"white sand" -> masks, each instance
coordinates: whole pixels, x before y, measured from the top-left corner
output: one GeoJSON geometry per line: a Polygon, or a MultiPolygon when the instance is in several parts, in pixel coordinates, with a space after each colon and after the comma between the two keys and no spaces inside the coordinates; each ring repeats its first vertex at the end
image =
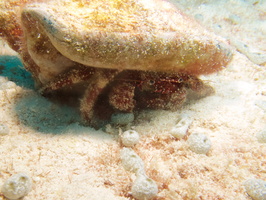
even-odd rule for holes
{"type": "MultiPolygon", "coordinates": [[[[202,78],[215,88],[216,93],[206,98],[188,103],[179,112],[159,111],[141,113],[137,120],[139,124],[134,127],[141,135],[140,142],[134,149],[144,161],[147,175],[157,182],[159,189],[157,200],[180,200],[184,199],[203,200],[221,199],[232,200],[240,200],[251,199],[245,192],[243,182],[251,177],[266,180],[266,145],[257,141],[255,135],[266,126],[266,69],[263,61],[258,65],[248,59],[246,55],[257,55],[261,61],[266,55],[266,19],[266,2],[260,1],[253,6],[254,1],[232,1],[228,0],[223,3],[212,3],[216,1],[199,1],[192,6],[182,1],[182,8],[192,15],[202,14],[201,22],[216,32],[217,24],[221,25],[222,29],[217,32],[233,41],[237,41],[248,45],[248,53],[244,54],[236,52],[232,61],[226,69],[216,74],[202,78]],[[204,133],[209,137],[212,143],[211,151],[207,155],[199,155],[190,151],[185,138],[180,140],[175,139],[168,133],[176,123],[181,114],[186,114],[193,118],[192,124],[189,128],[188,134],[195,132],[204,133]],[[236,22],[232,23],[227,19],[229,15],[236,15],[240,18],[232,17],[236,22]],[[251,53],[254,48],[262,54],[251,53]]],[[[135,176],[122,167],[119,158],[119,152],[122,148],[116,134],[108,134],[101,131],[96,131],[88,127],[83,127],[78,124],[78,115],[73,109],[52,103],[40,96],[33,90],[20,87],[6,78],[0,76],[0,123],[8,126],[11,132],[7,135],[0,136],[0,186],[10,175],[23,171],[29,173],[33,180],[33,189],[23,200],[83,200],[87,199],[94,200],[131,199],[129,192],[135,176]]],[[[4,49],[2,54],[9,54],[4,49]]]]}

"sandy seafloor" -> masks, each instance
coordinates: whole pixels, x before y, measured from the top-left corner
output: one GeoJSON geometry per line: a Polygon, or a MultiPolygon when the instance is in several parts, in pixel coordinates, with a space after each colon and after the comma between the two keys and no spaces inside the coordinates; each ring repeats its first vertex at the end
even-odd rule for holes
{"type": "MultiPolygon", "coordinates": [[[[206,200],[246,200],[251,199],[247,194],[243,185],[244,181],[251,178],[266,180],[266,143],[259,143],[255,135],[266,127],[266,1],[254,0],[193,1],[183,1],[175,1],[180,8],[197,19],[209,29],[228,39],[235,50],[233,59],[226,69],[218,73],[203,77],[217,92],[203,99],[189,102],[176,112],[164,111],[143,111],[137,118],[133,128],[141,135],[140,143],[134,147],[135,152],[143,159],[147,175],[157,182],[159,189],[157,200],[201,199],[206,200]],[[176,139],[169,133],[179,119],[181,114],[187,114],[193,121],[188,130],[188,134],[196,132],[206,134],[210,139],[212,144],[211,151],[206,155],[196,154],[189,149],[185,138],[180,140],[176,139]]],[[[78,112],[71,108],[53,103],[41,96],[34,90],[32,81],[29,75],[25,73],[14,57],[1,57],[0,80],[0,123],[7,125],[10,131],[8,135],[0,136],[0,187],[9,176],[22,171],[27,173],[33,178],[33,189],[23,200],[113,200],[132,199],[129,193],[135,175],[122,167],[119,157],[119,153],[122,148],[117,133],[108,133],[79,125],[78,112]]],[[[3,44],[1,55],[15,55],[3,44]]]]}

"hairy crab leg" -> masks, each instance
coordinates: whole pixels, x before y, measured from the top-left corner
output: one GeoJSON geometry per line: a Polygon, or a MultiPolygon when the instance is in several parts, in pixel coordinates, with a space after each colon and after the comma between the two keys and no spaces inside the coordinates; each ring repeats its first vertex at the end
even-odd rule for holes
{"type": "Polygon", "coordinates": [[[9,26],[5,25],[4,24],[0,22],[0,36],[4,37],[8,44],[14,51],[19,52],[21,47],[22,42],[21,40],[22,36],[22,32],[21,28],[15,19],[14,20],[7,22],[13,24],[13,26],[9,26]]]}
{"type": "Polygon", "coordinates": [[[9,1],[5,2],[5,1],[0,2],[0,37],[3,37],[11,48],[12,49],[18,53],[19,53],[25,67],[25,68],[31,72],[36,82],[37,86],[42,85],[37,77],[39,73],[40,69],[32,59],[27,49],[23,44],[24,40],[23,32],[22,28],[20,24],[20,21],[16,15],[16,11],[12,9],[14,8],[12,7],[17,7],[21,6],[27,2],[25,1],[20,1],[17,0],[13,1],[9,1]],[[7,8],[4,11],[3,8],[7,8]]]}
{"type": "Polygon", "coordinates": [[[109,102],[114,108],[119,110],[121,111],[132,112],[135,106],[136,101],[133,99],[135,92],[135,83],[133,82],[123,82],[118,84],[113,87],[112,88],[109,94],[109,102]]]}
{"type": "Polygon", "coordinates": [[[89,86],[87,88],[85,92],[85,94],[81,101],[80,105],[80,109],[82,117],[85,123],[87,123],[92,126],[96,128],[98,128],[99,121],[97,123],[97,119],[94,115],[94,107],[97,100],[99,96],[103,91],[110,81],[111,82],[114,78],[120,71],[116,70],[104,70],[98,69],[95,73],[92,80],[89,82],[89,86]]]}
{"type": "Polygon", "coordinates": [[[52,91],[54,91],[65,87],[71,85],[85,81],[89,80],[95,73],[96,69],[92,67],[82,66],[84,65],[72,68],[68,71],[59,75],[58,77],[51,81],[40,89],[39,92],[44,95],[52,91]]]}
{"type": "Polygon", "coordinates": [[[143,108],[158,109],[170,110],[175,111],[181,107],[185,101],[187,92],[185,88],[183,86],[173,93],[171,94],[149,93],[143,94],[140,96],[139,96],[137,101],[139,106],[139,107],[143,108]]]}
{"type": "Polygon", "coordinates": [[[186,75],[188,79],[187,78],[186,84],[187,82],[187,87],[189,88],[196,93],[198,97],[204,97],[210,95],[214,93],[214,89],[209,85],[205,84],[203,81],[198,78],[194,76],[186,75]]]}
{"type": "Polygon", "coordinates": [[[14,51],[19,52],[21,48],[22,40],[23,36],[23,32],[22,28],[20,24],[20,21],[16,15],[16,7],[22,6],[24,2],[16,0],[12,2],[13,1],[9,1],[5,0],[0,2],[0,37],[4,37],[8,44],[14,51]]]}

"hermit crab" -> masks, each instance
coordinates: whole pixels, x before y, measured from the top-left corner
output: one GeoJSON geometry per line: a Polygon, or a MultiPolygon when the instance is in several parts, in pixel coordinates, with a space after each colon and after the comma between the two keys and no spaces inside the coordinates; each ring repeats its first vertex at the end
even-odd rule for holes
{"type": "Polygon", "coordinates": [[[31,72],[37,87],[43,95],[48,96],[56,91],[61,91],[65,93],[82,95],[80,106],[81,115],[87,124],[96,127],[100,124],[100,120],[109,118],[115,112],[132,112],[137,109],[145,108],[177,110],[186,99],[187,90],[191,90],[200,96],[206,96],[212,92],[212,88],[201,81],[197,76],[217,72],[227,65],[231,58],[230,48],[224,40],[205,29],[194,20],[185,15],[169,2],[165,0],[60,0],[41,1],[25,0],[9,0],[0,4],[0,34],[21,57],[26,69],[31,72]]]}

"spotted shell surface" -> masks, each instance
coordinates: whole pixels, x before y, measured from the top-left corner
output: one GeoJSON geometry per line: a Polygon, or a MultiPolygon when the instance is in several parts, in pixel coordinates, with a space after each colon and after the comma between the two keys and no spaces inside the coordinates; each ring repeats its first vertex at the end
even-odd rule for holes
{"type": "MultiPolygon", "coordinates": [[[[12,7],[12,1],[16,2],[16,7],[20,4],[20,9],[9,8],[21,19],[16,21],[21,27],[23,38],[22,42],[23,50],[28,52],[29,56],[37,66],[35,67],[30,66],[30,71],[35,72],[35,78],[40,80],[44,84],[49,81],[67,69],[72,67],[77,63],[98,68],[102,68],[124,70],[141,70],[169,72],[183,72],[194,75],[207,74],[221,70],[231,60],[231,53],[226,41],[205,29],[193,19],[184,14],[168,1],[162,0],[110,0],[106,1],[96,0],[58,0],[40,1],[26,0],[22,1],[14,0],[8,0],[9,5],[5,7],[12,7]]],[[[4,16],[6,23],[11,19],[4,16]]],[[[25,59],[26,66],[28,61],[25,59]]],[[[8,28],[13,27],[9,25],[8,28]]]]}
{"type": "Polygon", "coordinates": [[[72,61],[86,65],[100,68],[161,71],[181,71],[196,75],[201,74],[207,74],[221,69],[230,59],[230,52],[227,45],[222,39],[207,31],[195,21],[183,14],[173,5],[166,1],[158,0],[110,0],[103,2],[99,0],[87,1],[66,0],[62,1],[51,1],[47,3],[41,3],[29,5],[25,7],[22,13],[22,20],[25,30],[30,53],[40,61],[39,57],[49,57],[51,51],[45,52],[40,52],[33,48],[31,51],[31,46],[36,46],[43,37],[46,41],[46,45],[38,48],[47,50],[52,49],[59,51],[53,56],[57,57],[57,61],[58,65],[54,67],[59,69],[62,62],[66,63],[63,68],[71,64],[72,61]]]}

